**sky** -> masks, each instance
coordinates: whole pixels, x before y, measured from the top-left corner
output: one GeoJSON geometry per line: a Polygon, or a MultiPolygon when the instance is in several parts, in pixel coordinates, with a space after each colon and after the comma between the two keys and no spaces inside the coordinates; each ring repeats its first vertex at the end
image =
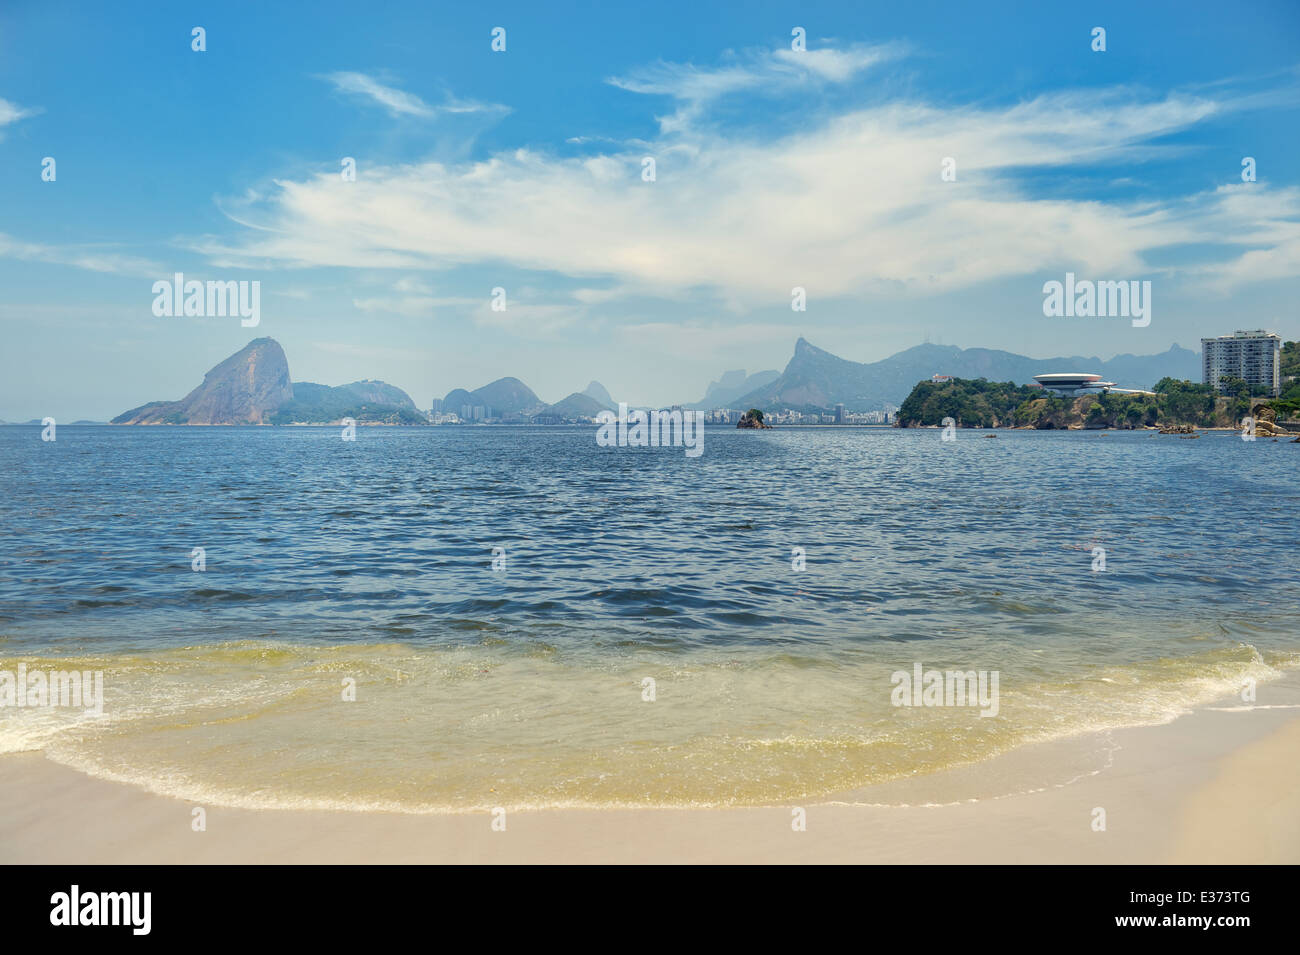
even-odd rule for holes
{"type": "Polygon", "coordinates": [[[1300,338],[1300,3],[840,3],[468,4],[69,3],[4,0],[0,19],[0,420],[108,418],[148,401],[180,399],[219,361],[261,335],[283,344],[293,379],[333,384],[377,377],[407,390],[422,409],[449,391],[515,375],[550,403],[599,379],[617,399],[652,405],[696,400],[727,369],[783,369],[799,336],[842,357],[871,362],[922,342],[1003,349],[1036,357],[1149,354],[1248,327],[1300,338]],[[1044,284],[1070,273],[1095,281],[1151,281],[1151,321],[1044,316],[1044,284]],[[153,284],[180,272],[190,281],[260,282],[260,323],[251,329],[230,316],[156,316],[153,284]],[[792,310],[793,288],[805,290],[806,310],[792,310]]]}

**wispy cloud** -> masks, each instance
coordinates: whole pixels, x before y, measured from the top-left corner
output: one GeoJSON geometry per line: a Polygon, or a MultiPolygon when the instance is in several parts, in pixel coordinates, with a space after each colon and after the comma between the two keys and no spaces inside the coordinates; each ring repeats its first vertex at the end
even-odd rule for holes
{"type": "Polygon", "coordinates": [[[336,89],[342,92],[367,98],[387,109],[394,116],[409,115],[423,117],[432,117],[436,112],[418,96],[381,83],[366,74],[354,72],[335,72],[322,77],[333,84],[336,89]]]}
{"type": "Polygon", "coordinates": [[[25,108],[0,97],[0,127],[10,124],[42,112],[42,108],[25,108]]]}
{"type": "Polygon", "coordinates": [[[25,108],[6,99],[0,98],[0,139],[3,139],[3,128],[24,119],[42,113],[43,109],[39,107],[25,108]]]}
{"type": "Polygon", "coordinates": [[[462,297],[441,297],[414,295],[400,296],[353,298],[353,306],[361,311],[402,315],[410,317],[433,317],[436,313],[446,309],[455,310],[467,310],[481,305],[481,300],[462,297]]]}
{"type": "Polygon", "coordinates": [[[1226,293],[1242,285],[1265,280],[1300,276],[1300,187],[1273,189],[1257,189],[1258,184],[1235,183],[1217,188],[1203,225],[1210,230],[1218,229],[1223,237],[1246,250],[1239,255],[1226,261],[1205,264],[1189,270],[1189,274],[1214,291],[1226,293]]]}
{"type": "Polygon", "coordinates": [[[442,114],[463,114],[507,111],[506,107],[494,104],[486,104],[449,97],[439,104],[431,105],[416,95],[387,84],[369,75],[358,72],[334,72],[320,77],[333,85],[336,90],[362,98],[383,107],[394,117],[405,117],[432,118],[442,114]]]}
{"type": "Polygon", "coordinates": [[[143,258],[84,246],[55,246],[21,241],[0,232],[0,258],[5,258],[69,266],[97,272],[137,276],[147,276],[157,278],[169,272],[162,264],[143,258]]]}
{"type": "Polygon", "coordinates": [[[612,85],[633,93],[667,96],[679,102],[677,113],[659,118],[661,128],[665,133],[686,131],[711,103],[729,95],[746,91],[772,94],[793,88],[847,82],[866,69],[902,56],[905,50],[899,45],[857,45],[842,50],[835,49],[755,51],[732,57],[725,65],[702,67],[690,63],[658,62],[606,80],[612,85]]]}

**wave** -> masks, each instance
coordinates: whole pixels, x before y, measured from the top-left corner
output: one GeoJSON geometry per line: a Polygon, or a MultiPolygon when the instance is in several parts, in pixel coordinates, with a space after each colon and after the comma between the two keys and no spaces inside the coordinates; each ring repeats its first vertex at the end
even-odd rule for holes
{"type": "Polygon", "coordinates": [[[0,753],[35,751],[83,773],[206,805],[425,813],[474,812],[492,808],[671,808],[769,805],[793,799],[827,799],[865,786],[982,761],[1027,744],[1132,726],[1162,723],[1300,667],[1300,653],[1239,643],[1181,656],[1108,664],[1031,655],[1028,662],[981,653],[1001,670],[999,716],[988,720],[969,707],[898,707],[891,704],[891,673],[911,667],[911,647],[885,653],[879,646],[857,653],[727,647],[724,652],[667,652],[641,647],[585,653],[501,642],[453,648],[384,643],[317,646],[250,640],[153,651],[0,660],[0,668],[103,670],[106,708],[101,718],[68,709],[0,707],[0,753]]]}

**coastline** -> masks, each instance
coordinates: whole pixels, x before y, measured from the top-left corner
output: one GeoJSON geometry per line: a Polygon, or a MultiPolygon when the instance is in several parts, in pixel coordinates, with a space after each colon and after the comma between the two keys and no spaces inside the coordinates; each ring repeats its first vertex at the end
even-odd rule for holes
{"type": "Polygon", "coordinates": [[[1165,724],[1128,728],[1024,746],[980,763],[876,786],[805,805],[807,832],[792,831],[792,805],[733,809],[555,810],[507,812],[505,831],[494,831],[487,813],[444,815],[206,808],[206,832],[191,829],[193,803],[82,775],[32,752],[0,756],[0,862],[9,864],[196,863],[761,863],[1297,863],[1300,858],[1300,673],[1261,685],[1256,704],[1228,697],[1165,724]],[[1106,831],[1093,830],[1098,808],[1105,810],[1106,831]]]}

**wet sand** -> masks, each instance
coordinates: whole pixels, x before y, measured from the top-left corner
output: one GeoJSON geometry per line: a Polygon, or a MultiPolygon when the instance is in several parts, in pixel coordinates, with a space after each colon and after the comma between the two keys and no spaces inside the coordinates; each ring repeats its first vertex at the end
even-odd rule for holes
{"type": "Polygon", "coordinates": [[[981,763],[794,806],[701,810],[594,810],[506,811],[504,831],[495,831],[491,814],[436,815],[233,809],[205,805],[206,831],[192,829],[194,804],[131,786],[94,779],[31,752],[0,757],[0,863],[674,863],[1297,863],[1300,855],[1300,681],[1289,678],[1261,687],[1257,704],[1229,698],[1164,725],[1126,729],[1027,746],[981,763]],[[806,813],[806,831],[792,828],[796,807],[806,813]]]}

